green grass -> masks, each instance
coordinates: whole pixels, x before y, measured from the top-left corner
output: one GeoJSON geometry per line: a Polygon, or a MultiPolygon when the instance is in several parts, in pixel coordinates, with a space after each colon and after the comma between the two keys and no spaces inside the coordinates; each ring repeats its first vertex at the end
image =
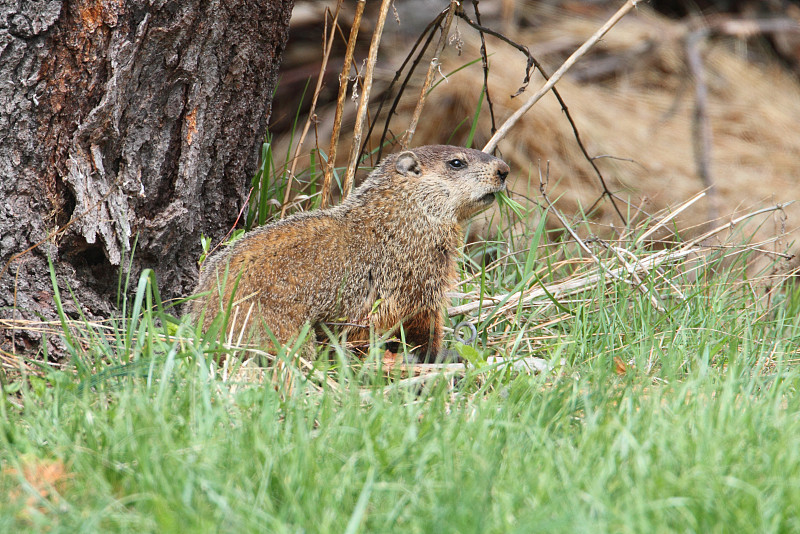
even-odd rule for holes
{"type": "MultiPolygon", "coordinates": [[[[63,318],[62,332],[72,356],[65,369],[6,374],[0,407],[0,531],[101,532],[800,532],[800,406],[798,358],[800,293],[787,285],[766,301],[767,284],[745,276],[746,252],[727,260],[710,252],[707,262],[672,261],[642,278],[643,291],[627,281],[607,278],[574,294],[546,293],[532,303],[520,303],[518,294],[499,304],[484,299],[483,306],[450,321],[473,320],[481,334],[470,350],[477,355],[536,356],[547,359],[554,369],[541,375],[514,374],[505,366],[482,365],[456,377],[429,380],[424,384],[388,380],[370,366],[335,359],[317,362],[328,381],[295,377],[291,391],[282,384],[223,377],[213,357],[223,350],[160,302],[153,272],[145,272],[132,299],[123,303],[127,314],[106,325],[63,318]],[[62,471],[42,482],[33,474],[55,465],[62,471]]],[[[533,291],[601,273],[593,263],[578,262],[573,245],[538,247],[509,256],[497,241],[484,247],[494,262],[480,263],[481,249],[468,249],[461,264],[463,303],[519,290],[533,291]]],[[[528,233],[528,242],[545,241],[543,224],[528,233]]],[[[632,244],[629,249],[642,260],[657,252],[632,244]]],[[[614,255],[597,251],[607,266],[615,265],[614,255]]]]}

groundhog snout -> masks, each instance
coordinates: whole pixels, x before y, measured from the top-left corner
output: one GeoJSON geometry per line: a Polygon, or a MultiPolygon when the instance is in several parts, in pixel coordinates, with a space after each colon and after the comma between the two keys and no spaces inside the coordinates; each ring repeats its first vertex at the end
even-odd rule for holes
{"type": "Polygon", "coordinates": [[[498,167],[496,171],[496,175],[501,183],[504,183],[510,171],[510,167],[504,162],[499,162],[498,167]]]}

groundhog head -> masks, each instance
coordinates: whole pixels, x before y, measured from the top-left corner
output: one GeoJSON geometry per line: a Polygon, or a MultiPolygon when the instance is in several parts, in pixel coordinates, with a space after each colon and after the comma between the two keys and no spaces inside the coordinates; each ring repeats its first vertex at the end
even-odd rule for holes
{"type": "Polygon", "coordinates": [[[506,163],[499,159],[477,150],[445,145],[429,145],[405,151],[397,155],[394,161],[395,172],[404,179],[415,182],[417,186],[413,188],[415,198],[429,215],[455,221],[460,223],[491,205],[495,198],[495,193],[504,190],[506,186],[505,181],[510,169],[506,163]]]}

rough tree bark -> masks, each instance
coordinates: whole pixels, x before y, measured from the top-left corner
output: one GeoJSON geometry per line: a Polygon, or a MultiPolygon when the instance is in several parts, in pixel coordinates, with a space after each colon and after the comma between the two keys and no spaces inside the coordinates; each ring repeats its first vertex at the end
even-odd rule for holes
{"type": "Polygon", "coordinates": [[[56,315],[46,256],[52,257],[61,286],[69,283],[89,316],[108,317],[116,300],[119,268],[127,268],[134,240],[132,276],[148,267],[155,268],[165,297],[185,296],[196,282],[200,232],[219,238],[234,224],[257,164],[257,147],[265,130],[293,4],[292,0],[230,1],[176,0],[0,1],[0,260],[0,348],[6,352],[36,350],[40,340],[35,332],[9,328],[8,318],[52,318],[56,315]],[[41,241],[42,245],[9,261],[41,241]]]}

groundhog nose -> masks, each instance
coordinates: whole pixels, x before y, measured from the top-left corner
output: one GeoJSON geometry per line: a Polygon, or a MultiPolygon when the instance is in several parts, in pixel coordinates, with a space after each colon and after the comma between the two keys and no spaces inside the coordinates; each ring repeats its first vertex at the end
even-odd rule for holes
{"type": "Polygon", "coordinates": [[[501,182],[505,181],[510,171],[510,169],[507,164],[503,163],[503,164],[498,166],[497,175],[501,182]]]}

